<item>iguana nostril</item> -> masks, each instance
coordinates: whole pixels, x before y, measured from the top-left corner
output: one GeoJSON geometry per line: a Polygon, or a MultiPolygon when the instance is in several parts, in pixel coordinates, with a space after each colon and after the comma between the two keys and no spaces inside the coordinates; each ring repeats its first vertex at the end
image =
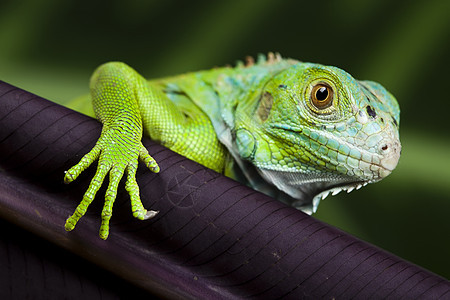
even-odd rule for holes
{"type": "Polygon", "coordinates": [[[400,155],[401,149],[401,145],[399,141],[397,140],[393,140],[391,141],[387,141],[387,142],[380,145],[381,154],[382,158],[380,162],[381,166],[389,172],[384,172],[381,176],[381,177],[385,177],[386,176],[395,168],[398,163],[400,155]]]}
{"type": "Polygon", "coordinates": [[[369,105],[367,107],[366,105],[366,110],[368,114],[371,118],[376,118],[377,116],[377,114],[373,108],[369,105]]]}

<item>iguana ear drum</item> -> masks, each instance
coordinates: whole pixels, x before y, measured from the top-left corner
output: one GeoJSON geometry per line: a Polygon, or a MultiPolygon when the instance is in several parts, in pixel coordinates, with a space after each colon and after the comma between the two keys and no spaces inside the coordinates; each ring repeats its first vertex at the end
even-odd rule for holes
{"type": "Polygon", "coordinates": [[[266,91],[262,94],[257,112],[257,113],[259,117],[263,122],[266,121],[269,115],[270,111],[272,107],[273,102],[273,98],[272,94],[266,91]]]}
{"type": "Polygon", "coordinates": [[[312,90],[311,93],[311,100],[313,105],[318,109],[324,109],[331,106],[333,102],[334,94],[333,90],[328,84],[322,83],[318,83],[320,84],[315,85],[312,90]]]}

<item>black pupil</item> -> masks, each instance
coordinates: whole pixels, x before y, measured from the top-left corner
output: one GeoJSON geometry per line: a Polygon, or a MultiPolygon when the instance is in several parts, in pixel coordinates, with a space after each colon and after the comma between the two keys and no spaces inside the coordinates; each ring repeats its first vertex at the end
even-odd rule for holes
{"type": "Polygon", "coordinates": [[[326,87],[323,87],[319,88],[316,92],[316,96],[317,100],[322,101],[326,100],[328,96],[328,89],[326,87]]]}

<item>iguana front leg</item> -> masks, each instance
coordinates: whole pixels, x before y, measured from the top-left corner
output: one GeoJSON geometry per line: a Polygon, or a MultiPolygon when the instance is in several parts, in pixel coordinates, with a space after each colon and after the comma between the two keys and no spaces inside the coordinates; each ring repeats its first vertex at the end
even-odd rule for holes
{"type": "Polygon", "coordinates": [[[111,217],[113,204],[116,197],[118,184],[125,172],[127,178],[125,187],[130,196],[133,216],[142,220],[150,218],[156,215],[156,211],[147,211],[142,205],[139,194],[139,189],[135,177],[139,159],[144,162],[151,171],[158,172],[159,168],[156,162],[148,153],[141,141],[143,131],[137,96],[142,92],[145,81],[140,75],[126,65],[118,63],[110,63],[99,67],[92,77],[90,86],[95,115],[103,124],[101,136],[92,150],[81,159],[79,163],[68,170],[64,179],[65,183],[69,183],[75,180],[79,174],[91,165],[95,160],[99,159],[97,171],[90,184],[81,202],[76,209],[73,215],[68,218],[65,225],[67,231],[73,230],[79,219],[83,216],[102,184],[105,177],[109,174],[109,185],[106,193],[104,206],[102,212],[102,221],[100,229],[100,237],[105,240],[109,234],[109,221],[111,217]]]}

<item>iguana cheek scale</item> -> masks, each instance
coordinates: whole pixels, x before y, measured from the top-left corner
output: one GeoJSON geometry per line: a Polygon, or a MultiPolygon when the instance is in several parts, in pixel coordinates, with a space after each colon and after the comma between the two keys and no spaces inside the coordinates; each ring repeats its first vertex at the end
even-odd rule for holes
{"type": "Polygon", "coordinates": [[[66,172],[65,183],[71,182],[95,160],[99,160],[98,169],[81,202],[66,223],[65,230],[72,230],[93,200],[105,177],[109,174],[109,185],[106,192],[99,237],[106,239],[109,233],[109,222],[120,179],[126,175],[125,187],[130,196],[134,216],[142,220],[153,217],[158,212],[144,209],[139,196],[139,189],[135,177],[139,159],[152,171],[158,173],[159,167],[143,146],[141,140],[144,133],[154,140],[182,155],[309,213],[316,211],[319,202],[330,193],[334,195],[343,190],[348,192],[386,177],[397,165],[401,149],[399,138],[399,106],[394,97],[380,85],[374,82],[356,80],[344,71],[335,67],[300,62],[269,53],[268,57],[260,56],[255,64],[252,59],[233,67],[219,68],[148,81],[127,65],[117,62],[106,63],[95,70],[90,83],[90,91],[95,115],[103,124],[101,136],[92,150],[82,158],[80,162],[66,172]]]}

